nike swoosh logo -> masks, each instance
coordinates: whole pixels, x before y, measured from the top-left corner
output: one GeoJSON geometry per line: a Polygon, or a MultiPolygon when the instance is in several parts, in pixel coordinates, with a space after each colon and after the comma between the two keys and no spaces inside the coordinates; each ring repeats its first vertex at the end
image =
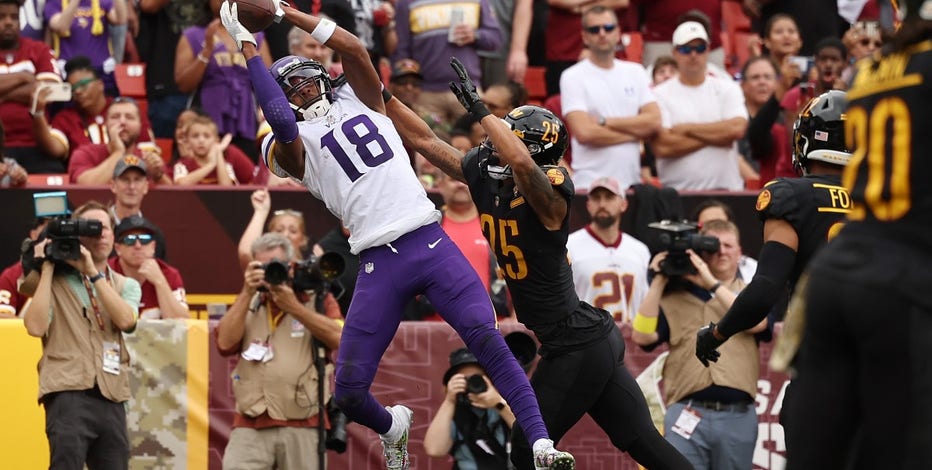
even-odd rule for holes
{"type": "Polygon", "coordinates": [[[440,238],[438,239],[432,243],[428,243],[428,248],[431,249],[435,248],[440,241],[442,241],[442,238],[440,238]]]}

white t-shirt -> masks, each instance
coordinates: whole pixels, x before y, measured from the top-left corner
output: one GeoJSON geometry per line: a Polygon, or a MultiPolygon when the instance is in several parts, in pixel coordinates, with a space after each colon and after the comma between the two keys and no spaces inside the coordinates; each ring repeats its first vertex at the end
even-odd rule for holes
{"type": "Polygon", "coordinates": [[[580,299],[610,312],[616,320],[632,321],[648,290],[647,276],[650,259],[650,252],[646,245],[627,233],[623,233],[617,246],[607,246],[590,232],[587,226],[570,234],[567,243],[567,251],[571,264],[577,294],[580,299]]]}
{"type": "MultiPolygon", "coordinates": [[[[353,254],[358,254],[365,249],[386,244],[415,229],[439,220],[440,214],[415,175],[400,137],[388,117],[372,110],[359,100],[347,83],[336,90],[334,102],[327,115],[298,123],[299,134],[305,146],[305,173],[299,181],[316,197],[324,202],[328,208],[350,231],[349,243],[353,254]]],[[[271,132],[263,141],[262,152],[268,162],[273,136],[271,132]]]]}
{"type": "MultiPolygon", "coordinates": [[[[598,114],[604,117],[632,117],[637,115],[641,107],[656,100],[650,88],[650,80],[642,64],[615,59],[612,69],[605,69],[597,66],[588,60],[581,61],[565,70],[560,78],[561,105],[563,116],[575,111],[598,114]]],[[[587,189],[594,179],[604,176],[611,176],[617,179],[623,189],[640,182],[640,142],[635,142],[606,146],[584,145],[572,138],[572,157],[573,181],[576,188],[587,189]]]]}
{"type": "MultiPolygon", "coordinates": [[[[666,130],[678,124],[717,122],[738,117],[748,118],[742,89],[731,80],[708,76],[700,86],[687,86],[677,79],[671,79],[653,88],[661,109],[663,126],[666,130]]],[[[660,158],[656,160],[658,176],[662,184],[680,190],[705,190],[716,189],[741,190],[744,186],[739,170],[737,146],[734,142],[730,147],[707,146],[678,158],[660,158]]]]}

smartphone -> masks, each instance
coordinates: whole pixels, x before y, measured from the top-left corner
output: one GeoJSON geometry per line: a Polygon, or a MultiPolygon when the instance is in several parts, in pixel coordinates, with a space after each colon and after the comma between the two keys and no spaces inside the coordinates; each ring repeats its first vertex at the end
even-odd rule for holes
{"type": "Polygon", "coordinates": [[[805,78],[808,71],[814,63],[814,58],[805,56],[791,56],[790,60],[799,67],[803,77],[805,78]]]}
{"type": "Polygon", "coordinates": [[[450,13],[450,25],[448,33],[448,42],[453,43],[455,42],[455,30],[456,26],[460,24],[465,22],[464,14],[465,14],[463,7],[459,6],[452,6],[450,13]]]}
{"type": "Polygon", "coordinates": [[[46,102],[64,102],[71,101],[72,97],[72,93],[71,84],[65,83],[41,82],[37,88],[37,93],[38,93],[46,89],[52,89],[51,93],[46,98],[46,102]]]}

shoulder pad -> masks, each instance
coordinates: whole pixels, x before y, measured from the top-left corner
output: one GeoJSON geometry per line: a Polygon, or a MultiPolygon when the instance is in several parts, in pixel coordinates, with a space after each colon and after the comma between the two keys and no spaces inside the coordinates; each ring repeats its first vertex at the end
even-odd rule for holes
{"type": "Polygon", "coordinates": [[[764,188],[759,193],[755,207],[761,220],[774,219],[789,219],[789,216],[798,209],[798,199],[792,184],[788,180],[780,178],[772,181],[766,184],[764,188]]]}

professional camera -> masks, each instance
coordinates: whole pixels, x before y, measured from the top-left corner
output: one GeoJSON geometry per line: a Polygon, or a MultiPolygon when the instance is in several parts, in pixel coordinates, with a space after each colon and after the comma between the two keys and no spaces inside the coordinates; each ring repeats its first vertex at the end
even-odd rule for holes
{"type": "MultiPolygon", "coordinates": [[[[63,262],[67,260],[75,260],[80,258],[80,237],[99,237],[102,232],[102,225],[98,220],[76,219],[70,219],[70,212],[67,207],[67,196],[65,192],[51,192],[33,194],[36,218],[51,218],[43,235],[51,241],[44,249],[44,257],[57,262],[63,262]]],[[[31,244],[27,249],[32,250],[31,244]]]]}
{"type": "Polygon", "coordinates": [[[648,227],[662,231],[659,238],[662,250],[667,251],[667,255],[660,265],[660,272],[669,277],[693,274],[697,272],[686,250],[691,249],[696,253],[709,252],[718,252],[720,245],[719,240],[715,237],[698,235],[698,224],[685,221],[673,221],[665,220],[660,222],[650,223],[648,227]]]}
{"type": "Polygon", "coordinates": [[[480,374],[475,374],[466,378],[466,393],[480,394],[488,390],[488,387],[482,375],[480,374]]]}
{"type": "MultiPolygon", "coordinates": [[[[292,286],[295,291],[312,291],[322,292],[331,288],[330,283],[341,275],[345,267],[345,261],[340,254],[333,252],[327,252],[320,256],[313,256],[294,265],[294,276],[292,280],[292,286]]],[[[289,264],[278,260],[272,260],[262,266],[264,270],[264,280],[271,285],[280,285],[290,280],[289,271],[289,264]]]]}

